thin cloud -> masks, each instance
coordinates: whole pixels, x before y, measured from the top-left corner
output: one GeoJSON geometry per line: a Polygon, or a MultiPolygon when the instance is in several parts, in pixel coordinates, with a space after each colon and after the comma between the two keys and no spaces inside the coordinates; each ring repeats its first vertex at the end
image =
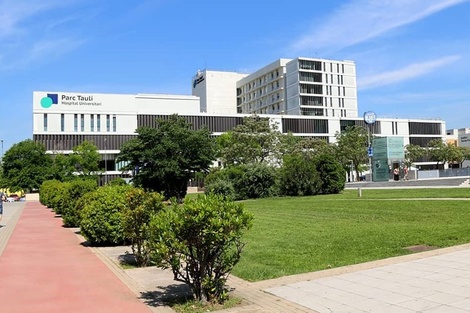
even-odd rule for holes
{"type": "Polygon", "coordinates": [[[461,56],[453,55],[426,62],[413,64],[400,69],[366,77],[358,80],[358,88],[361,90],[375,88],[375,87],[393,84],[410,79],[424,75],[433,71],[438,68],[455,62],[461,58],[461,56]]]}
{"type": "MultiPolygon", "coordinates": [[[[342,6],[330,16],[326,18],[326,22],[322,24],[319,28],[315,28],[308,34],[300,38],[291,45],[294,50],[329,49],[340,49],[360,43],[379,36],[395,28],[415,22],[447,8],[460,4],[469,0],[391,0],[387,1],[365,0],[351,0],[350,2],[342,6]]],[[[317,19],[314,24],[319,24],[317,19]]]]}
{"type": "Polygon", "coordinates": [[[44,11],[64,5],[63,2],[58,1],[36,0],[23,1],[13,0],[0,0],[0,38],[16,35],[22,31],[19,25],[25,20],[44,11]]]}

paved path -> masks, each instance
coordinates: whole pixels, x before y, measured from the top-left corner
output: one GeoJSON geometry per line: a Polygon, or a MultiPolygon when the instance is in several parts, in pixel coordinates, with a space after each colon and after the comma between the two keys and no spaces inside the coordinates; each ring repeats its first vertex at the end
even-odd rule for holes
{"type": "Polygon", "coordinates": [[[68,229],[62,227],[62,219],[54,217],[54,213],[47,209],[38,202],[5,204],[5,219],[0,221],[0,225],[6,225],[0,229],[0,247],[9,241],[0,258],[0,312],[11,313],[39,313],[46,312],[50,313],[59,312],[63,313],[86,312],[112,313],[120,312],[147,313],[151,312],[104,264],[101,260],[94,255],[90,249],[81,245],[78,237],[68,229]]]}
{"type": "Polygon", "coordinates": [[[301,305],[321,313],[326,312],[331,313],[380,312],[405,313],[419,312],[432,313],[438,312],[447,313],[459,313],[470,312],[470,244],[372,262],[325,271],[280,278],[276,280],[260,282],[257,286],[274,295],[301,305]]]}

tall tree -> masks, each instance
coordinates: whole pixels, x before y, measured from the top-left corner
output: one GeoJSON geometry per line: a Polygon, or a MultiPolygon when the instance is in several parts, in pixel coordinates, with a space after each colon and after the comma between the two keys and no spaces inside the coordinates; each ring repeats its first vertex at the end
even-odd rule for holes
{"type": "Polygon", "coordinates": [[[426,149],[418,145],[410,144],[405,147],[405,158],[404,162],[407,167],[410,167],[413,163],[417,161],[422,157],[426,155],[426,149]]]}
{"type": "Polygon", "coordinates": [[[236,126],[233,130],[222,136],[218,141],[220,150],[219,155],[224,165],[263,163],[275,162],[279,158],[278,151],[279,138],[281,134],[276,125],[270,123],[269,118],[260,117],[256,115],[243,117],[243,123],[236,126]]]}
{"type": "Polygon", "coordinates": [[[44,180],[48,180],[51,176],[51,170],[52,160],[50,155],[45,154],[46,150],[43,144],[37,143],[30,139],[28,139],[15,144],[4,154],[3,163],[3,175],[2,184],[3,186],[12,190],[23,190],[27,192],[33,190],[38,190],[44,180]]]}
{"type": "Polygon", "coordinates": [[[161,119],[157,120],[157,128],[143,127],[137,129],[138,137],[123,144],[117,160],[127,162],[126,170],[131,170],[135,172],[133,181],[135,185],[164,194],[165,198],[176,197],[180,203],[186,194],[188,181],[197,172],[207,171],[216,156],[216,144],[207,128],[192,131],[191,126],[184,118],[175,114],[165,120],[161,119]]]}
{"type": "Polygon", "coordinates": [[[337,148],[338,159],[342,161],[344,167],[345,167],[352,163],[354,171],[356,172],[356,177],[358,181],[360,177],[360,169],[361,165],[366,164],[368,161],[367,149],[369,141],[368,134],[367,130],[365,128],[358,126],[347,127],[344,132],[338,133],[336,134],[337,148]]]}
{"type": "Polygon", "coordinates": [[[71,164],[75,168],[75,172],[80,175],[87,176],[96,175],[99,170],[99,166],[100,156],[97,146],[91,141],[85,140],[80,145],[73,147],[73,152],[70,156],[70,160],[71,164]]]}

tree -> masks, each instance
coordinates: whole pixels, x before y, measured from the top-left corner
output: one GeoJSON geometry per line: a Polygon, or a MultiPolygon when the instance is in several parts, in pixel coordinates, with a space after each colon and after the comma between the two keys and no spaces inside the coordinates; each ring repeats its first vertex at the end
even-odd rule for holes
{"type": "Polygon", "coordinates": [[[279,191],[281,195],[290,196],[305,196],[318,194],[321,186],[321,182],[319,174],[317,171],[315,162],[309,154],[303,153],[296,153],[284,156],[283,163],[279,171],[279,191]]]}
{"type": "Polygon", "coordinates": [[[347,127],[344,132],[340,133],[336,133],[337,149],[337,155],[339,160],[342,160],[344,167],[348,167],[352,163],[354,171],[356,172],[356,177],[358,181],[360,177],[360,169],[361,165],[368,162],[367,148],[369,144],[368,132],[365,128],[358,126],[347,127]]]}
{"type": "Polygon", "coordinates": [[[76,173],[80,174],[78,175],[89,176],[96,175],[99,170],[99,166],[100,156],[97,146],[91,141],[85,140],[80,145],[73,147],[73,152],[70,156],[70,161],[74,168],[76,173]]]}
{"type": "Polygon", "coordinates": [[[166,120],[161,119],[157,120],[157,128],[141,127],[137,129],[138,137],[123,144],[117,160],[127,162],[127,166],[123,170],[130,170],[135,172],[133,182],[136,186],[161,193],[167,199],[175,196],[180,203],[186,194],[188,181],[197,172],[206,172],[216,156],[216,146],[210,132],[206,127],[198,130],[191,130],[191,124],[187,123],[185,119],[175,114],[171,116],[166,120]]]}
{"type": "Polygon", "coordinates": [[[470,147],[463,147],[462,146],[458,147],[460,151],[461,151],[463,156],[460,162],[460,167],[462,167],[462,165],[465,160],[470,160],[470,147]]]}
{"type": "Polygon", "coordinates": [[[422,146],[410,144],[405,147],[405,158],[404,162],[407,167],[411,167],[412,164],[417,161],[421,158],[426,155],[426,151],[422,146]]]}
{"type": "Polygon", "coordinates": [[[74,173],[74,167],[70,159],[70,156],[65,154],[59,153],[57,154],[53,154],[52,157],[53,161],[52,170],[53,179],[55,179],[61,181],[66,181],[74,178],[73,171],[74,173]]]}
{"type": "Polygon", "coordinates": [[[137,266],[145,266],[149,264],[151,260],[151,251],[149,243],[150,232],[149,234],[149,224],[152,216],[162,209],[163,209],[163,197],[157,193],[150,193],[138,188],[131,188],[126,195],[128,205],[123,211],[124,236],[130,241],[131,247],[137,266]]]}
{"type": "Polygon", "coordinates": [[[221,196],[213,195],[204,195],[196,199],[186,200],[183,205],[174,204],[173,208],[169,207],[159,212],[150,222],[151,234],[151,243],[156,259],[162,260],[161,267],[172,269],[175,280],[188,284],[195,298],[200,301],[214,301],[223,302],[227,296],[225,285],[228,275],[239,260],[244,244],[242,240],[242,233],[252,226],[253,215],[245,210],[243,204],[230,201],[221,196]]]}
{"type": "Polygon", "coordinates": [[[332,154],[328,154],[324,153],[317,156],[315,160],[316,169],[320,177],[321,186],[320,187],[320,194],[336,194],[340,192],[344,189],[345,185],[345,171],[341,164],[336,160],[332,154]]]}
{"type": "Polygon", "coordinates": [[[28,139],[13,145],[4,155],[3,160],[3,174],[2,187],[8,188],[15,191],[19,190],[23,190],[27,192],[33,190],[38,190],[44,180],[48,180],[51,176],[52,158],[44,152],[46,152],[44,145],[37,143],[30,139],[28,139]]]}
{"type": "Polygon", "coordinates": [[[243,117],[243,123],[238,125],[231,131],[223,135],[218,139],[219,147],[219,155],[225,166],[258,163],[271,163],[276,161],[279,157],[278,152],[279,137],[282,135],[279,131],[277,125],[270,124],[269,118],[263,118],[256,115],[243,117]]]}
{"type": "Polygon", "coordinates": [[[435,161],[438,166],[440,162],[445,163],[448,159],[448,154],[447,145],[443,140],[439,139],[434,139],[430,141],[429,140],[428,146],[427,153],[429,157],[432,161],[435,161]]]}

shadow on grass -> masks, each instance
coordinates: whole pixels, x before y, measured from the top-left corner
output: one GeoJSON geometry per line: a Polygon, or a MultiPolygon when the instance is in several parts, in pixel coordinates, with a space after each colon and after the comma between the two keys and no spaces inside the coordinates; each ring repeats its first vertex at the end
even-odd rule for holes
{"type": "Polygon", "coordinates": [[[140,298],[143,299],[146,304],[154,307],[165,306],[170,306],[187,302],[193,299],[190,289],[187,285],[181,284],[173,284],[166,286],[156,286],[160,290],[142,292],[140,298]]]}

